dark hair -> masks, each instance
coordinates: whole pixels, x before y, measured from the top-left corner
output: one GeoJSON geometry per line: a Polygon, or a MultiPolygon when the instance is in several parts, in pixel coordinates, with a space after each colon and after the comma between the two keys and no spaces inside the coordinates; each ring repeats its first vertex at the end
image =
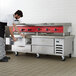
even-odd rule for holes
{"type": "Polygon", "coordinates": [[[15,13],[15,16],[17,14],[21,17],[23,17],[23,12],[21,10],[17,10],[15,13]]]}

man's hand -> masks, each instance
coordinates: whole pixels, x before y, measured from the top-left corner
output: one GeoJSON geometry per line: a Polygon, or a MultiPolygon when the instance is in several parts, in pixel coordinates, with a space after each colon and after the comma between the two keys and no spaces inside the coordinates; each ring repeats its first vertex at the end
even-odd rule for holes
{"type": "Polygon", "coordinates": [[[23,34],[19,34],[24,38],[25,38],[25,35],[23,34]]]}
{"type": "Polygon", "coordinates": [[[18,40],[18,39],[14,37],[13,40],[14,42],[18,40]]]}

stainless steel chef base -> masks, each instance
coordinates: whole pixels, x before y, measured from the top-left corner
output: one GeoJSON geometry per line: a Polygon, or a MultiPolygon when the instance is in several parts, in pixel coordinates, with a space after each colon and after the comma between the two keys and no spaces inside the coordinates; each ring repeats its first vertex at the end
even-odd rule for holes
{"type": "MultiPolygon", "coordinates": [[[[64,62],[65,58],[65,56],[69,56],[71,58],[72,53],[73,55],[74,47],[74,37],[75,36],[71,35],[72,29],[72,24],[70,23],[42,23],[38,24],[25,24],[23,25],[24,27],[24,29],[21,24],[20,24],[21,26],[18,25],[16,26],[19,26],[19,30],[26,35],[26,34],[30,36],[27,36],[29,37],[23,38],[19,35],[18,34],[14,29],[14,35],[17,39],[18,37],[18,41],[14,42],[13,41],[10,37],[8,32],[6,32],[7,36],[6,34],[6,45],[9,45],[7,46],[11,45],[11,51],[15,52],[15,55],[18,55],[18,52],[31,53],[35,53],[37,56],[38,58],[40,55],[41,54],[54,55],[61,56],[61,58],[64,62]],[[35,29],[33,28],[38,27],[35,29]],[[29,27],[25,28],[27,26],[29,27]]],[[[6,31],[8,31],[8,27],[7,26],[6,31]]]]}
{"type": "Polygon", "coordinates": [[[31,43],[29,44],[25,44],[25,46],[13,45],[12,46],[12,51],[15,52],[15,55],[18,55],[18,52],[31,53],[35,53],[37,56],[38,58],[40,55],[41,54],[54,55],[61,56],[61,58],[64,62],[65,58],[65,56],[67,56],[71,57],[71,56],[74,50],[74,45],[73,47],[74,43],[74,36],[32,36],[31,39],[31,43]]]}

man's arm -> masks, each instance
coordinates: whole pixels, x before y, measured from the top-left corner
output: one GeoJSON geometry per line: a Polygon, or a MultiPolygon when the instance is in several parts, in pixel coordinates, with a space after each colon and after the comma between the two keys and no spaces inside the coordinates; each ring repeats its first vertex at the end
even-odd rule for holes
{"type": "Polygon", "coordinates": [[[22,34],[21,33],[17,27],[16,24],[13,24],[14,27],[19,34],[23,37],[26,37],[24,36],[26,35],[22,34]]]}
{"type": "Polygon", "coordinates": [[[13,38],[14,41],[16,41],[18,40],[14,37],[12,27],[13,29],[13,26],[9,26],[9,30],[12,38],[13,38]]]}

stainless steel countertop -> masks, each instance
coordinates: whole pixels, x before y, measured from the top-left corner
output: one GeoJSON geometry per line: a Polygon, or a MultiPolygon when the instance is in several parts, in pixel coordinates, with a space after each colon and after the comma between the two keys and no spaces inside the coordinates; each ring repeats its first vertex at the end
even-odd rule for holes
{"type": "Polygon", "coordinates": [[[37,35],[39,36],[35,35],[30,36],[33,38],[37,38],[35,37],[40,38],[63,38],[61,39],[66,38],[71,38],[69,37],[74,38],[75,36],[76,35],[66,36],[47,36],[37,35]]]}

